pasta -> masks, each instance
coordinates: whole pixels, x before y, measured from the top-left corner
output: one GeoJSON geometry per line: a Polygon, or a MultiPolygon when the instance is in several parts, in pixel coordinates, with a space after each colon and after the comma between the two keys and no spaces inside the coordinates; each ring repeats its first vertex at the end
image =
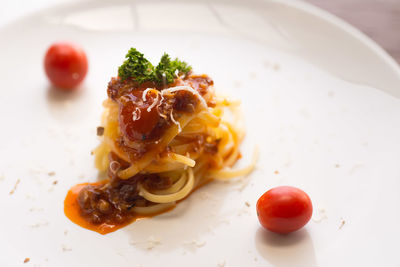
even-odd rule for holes
{"type": "Polygon", "coordinates": [[[118,220],[124,223],[138,215],[146,216],[159,213],[172,208],[177,202],[185,198],[196,188],[213,179],[227,179],[248,174],[254,169],[255,160],[248,166],[239,170],[230,169],[241,156],[239,147],[245,134],[241,124],[240,103],[216,96],[212,80],[206,75],[195,75],[189,72],[183,75],[177,75],[170,84],[159,84],[152,82],[139,83],[134,79],[112,78],[108,86],[108,99],[103,102],[104,111],[101,122],[103,129],[99,146],[93,151],[96,166],[100,172],[107,172],[109,179],[104,183],[93,185],[87,185],[80,190],[77,199],[82,214],[91,224],[118,224],[118,220]]]}
{"type": "MultiPolygon", "coordinates": [[[[133,163],[127,168],[118,171],[118,177],[123,180],[134,176],[138,173],[158,173],[162,175],[174,173],[182,178],[165,190],[149,190],[139,183],[139,195],[154,203],[166,203],[179,201],[190,193],[196,185],[201,184],[210,179],[225,179],[248,174],[254,168],[254,163],[241,170],[229,170],[240,156],[239,146],[244,136],[243,130],[237,128],[239,108],[238,102],[231,102],[226,99],[217,99],[214,95],[210,96],[217,101],[213,107],[208,106],[205,99],[195,90],[188,86],[176,86],[164,89],[160,92],[152,88],[144,89],[142,99],[146,100],[147,94],[155,92],[157,97],[146,110],[156,108],[157,103],[166,95],[172,95],[176,92],[182,90],[189,92],[200,101],[200,107],[192,114],[185,114],[175,121],[174,116],[170,115],[172,123],[170,127],[158,142],[158,146],[152,150],[148,151],[137,161],[133,163]],[[234,121],[229,122],[223,119],[225,111],[233,113],[234,121]],[[197,150],[193,148],[199,140],[199,135],[204,141],[197,150]],[[196,169],[198,174],[194,176],[193,169],[199,161],[203,164],[196,169]],[[211,153],[203,150],[208,146],[208,150],[216,150],[211,153]],[[175,193],[167,194],[162,191],[167,191],[175,193]]],[[[108,154],[112,151],[121,159],[129,161],[129,155],[115,145],[115,137],[121,134],[117,124],[119,105],[108,98],[104,104],[105,109],[103,119],[103,125],[106,133],[101,137],[102,141],[98,148],[94,150],[96,166],[101,171],[105,171],[110,165],[108,154]]],[[[146,208],[142,207],[140,211],[147,214],[146,208]]],[[[199,77],[205,78],[207,76],[190,76],[194,78],[199,77]]]]}

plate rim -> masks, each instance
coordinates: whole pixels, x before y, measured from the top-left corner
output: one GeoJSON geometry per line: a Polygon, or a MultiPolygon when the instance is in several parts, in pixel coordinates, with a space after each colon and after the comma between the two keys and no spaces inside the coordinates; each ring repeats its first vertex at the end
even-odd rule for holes
{"type": "MultiPolygon", "coordinates": [[[[252,1],[267,2],[271,2],[285,5],[287,6],[315,16],[334,25],[347,34],[356,38],[360,43],[364,44],[377,54],[384,62],[390,66],[400,79],[400,62],[398,62],[376,41],[344,19],[334,14],[329,11],[315,5],[304,0],[254,0],[252,1]]],[[[23,21],[30,19],[43,13],[51,12],[53,10],[59,9],[63,7],[80,6],[86,4],[92,4],[94,3],[104,5],[110,4],[110,3],[114,4],[133,3],[128,0],[118,0],[114,1],[110,0],[106,0],[100,2],[92,0],[63,0],[63,2],[52,4],[49,6],[34,11],[30,11],[1,25],[0,26],[0,32],[5,29],[23,21]]],[[[245,0],[240,0],[228,1],[222,0],[217,2],[241,3],[245,3],[245,0]]],[[[195,2],[209,3],[207,0],[186,0],[185,2],[197,3],[195,2]]],[[[148,2],[145,0],[136,0],[134,4],[141,2],[148,2]]],[[[170,0],[170,2],[181,2],[184,0],[170,0]]],[[[153,0],[157,2],[161,0],[153,0]]]]}

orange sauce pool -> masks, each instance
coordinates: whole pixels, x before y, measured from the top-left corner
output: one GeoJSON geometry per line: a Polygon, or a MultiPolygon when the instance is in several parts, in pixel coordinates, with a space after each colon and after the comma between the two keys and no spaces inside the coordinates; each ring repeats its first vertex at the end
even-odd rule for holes
{"type": "Polygon", "coordinates": [[[82,227],[99,233],[103,235],[113,232],[119,229],[140,219],[145,218],[149,218],[171,210],[175,207],[169,209],[160,213],[148,215],[134,215],[129,217],[129,220],[126,220],[122,223],[109,224],[107,223],[95,224],[90,222],[84,218],[81,214],[80,207],[78,201],[78,195],[80,191],[84,186],[89,185],[93,185],[95,186],[103,183],[82,183],[74,186],[69,190],[66,197],[64,201],[64,212],[67,218],[68,218],[74,223],[82,227]]]}
{"type": "MultiPolygon", "coordinates": [[[[87,185],[91,185],[95,186],[104,184],[104,182],[98,182],[96,183],[86,183],[78,184],[72,187],[68,192],[66,197],[64,201],[64,212],[67,218],[68,218],[74,223],[86,229],[94,231],[103,235],[113,232],[130,224],[138,220],[145,218],[149,218],[174,210],[175,206],[161,212],[149,215],[138,215],[140,214],[131,215],[128,220],[127,220],[122,223],[118,223],[110,224],[106,223],[96,224],[92,223],[86,219],[82,216],[80,207],[78,201],[78,196],[81,189],[87,185]]],[[[194,192],[201,187],[202,187],[212,181],[212,178],[204,181],[195,188],[185,197],[177,202],[177,204],[190,196],[194,192]]]]}

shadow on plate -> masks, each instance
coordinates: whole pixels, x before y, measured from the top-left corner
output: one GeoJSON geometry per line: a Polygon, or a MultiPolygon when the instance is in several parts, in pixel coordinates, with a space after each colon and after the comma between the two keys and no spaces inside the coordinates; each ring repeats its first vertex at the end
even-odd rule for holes
{"type": "Polygon", "coordinates": [[[72,121],[81,120],[83,116],[87,114],[89,110],[90,104],[89,102],[91,102],[89,90],[82,85],[78,88],[74,90],[70,91],[59,89],[49,85],[47,88],[47,92],[46,96],[47,100],[47,104],[51,115],[57,120],[65,122],[66,121],[72,121]],[[87,103],[86,105],[82,103],[87,103]]]}
{"type": "Polygon", "coordinates": [[[70,101],[75,101],[82,95],[85,90],[85,88],[80,87],[76,89],[71,90],[61,89],[55,87],[51,85],[49,85],[47,89],[47,98],[50,103],[62,105],[70,101]]]}
{"type": "Polygon", "coordinates": [[[220,183],[210,183],[193,192],[189,197],[182,201],[171,211],[149,219],[145,219],[137,221],[123,229],[130,237],[130,243],[134,248],[147,251],[162,252],[167,252],[178,249],[182,249],[188,252],[194,252],[206,245],[207,236],[214,235],[213,230],[221,226],[229,223],[229,215],[221,214],[221,209],[223,205],[224,201],[228,201],[226,195],[230,191],[229,186],[234,186],[220,183]]]}
{"type": "Polygon", "coordinates": [[[270,232],[260,227],[256,232],[255,237],[255,245],[261,256],[274,266],[280,267],[299,266],[304,266],[313,267],[317,265],[313,243],[309,234],[305,228],[298,231],[285,235],[270,232]]]}

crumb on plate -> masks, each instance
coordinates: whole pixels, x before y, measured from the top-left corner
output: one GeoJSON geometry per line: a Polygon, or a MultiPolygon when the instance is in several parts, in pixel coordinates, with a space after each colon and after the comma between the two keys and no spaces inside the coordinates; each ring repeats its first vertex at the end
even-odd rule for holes
{"type": "Polygon", "coordinates": [[[339,228],[339,230],[342,229],[343,225],[344,226],[346,222],[342,217],[341,222],[339,228]]]}
{"type": "Polygon", "coordinates": [[[10,195],[14,194],[15,190],[16,192],[17,187],[20,182],[20,178],[19,180],[18,178],[13,188],[9,193],[10,195]]]}
{"type": "Polygon", "coordinates": [[[97,128],[97,136],[102,136],[104,133],[104,127],[100,127],[102,126],[98,127],[97,128]]]}
{"type": "Polygon", "coordinates": [[[72,248],[68,247],[64,244],[62,244],[62,250],[63,252],[72,251],[72,248]]]}
{"type": "Polygon", "coordinates": [[[42,221],[44,222],[40,222],[33,224],[30,225],[31,228],[38,228],[43,226],[47,226],[49,223],[46,221],[42,221]]]}
{"type": "Polygon", "coordinates": [[[187,245],[199,248],[202,247],[206,244],[206,241],[201,241],[193,239],[193,240],[189,242],[185,242],[184,245],[187,245]]]}
{"type": "Polygon", "coordinates": [[[281,67],[279,64],[280,63],[274,63],[272,67],[274,71],[279,71],[281,67]]]}
{"type": "Polygon", "coordinates": [[[323,208],[319,208],[316,213],[315,216],[312,217],[312,220],[317,223],[319,223],[323,220],[328,219],[328,218],[326,214],[326,210],[323,208]]]}

